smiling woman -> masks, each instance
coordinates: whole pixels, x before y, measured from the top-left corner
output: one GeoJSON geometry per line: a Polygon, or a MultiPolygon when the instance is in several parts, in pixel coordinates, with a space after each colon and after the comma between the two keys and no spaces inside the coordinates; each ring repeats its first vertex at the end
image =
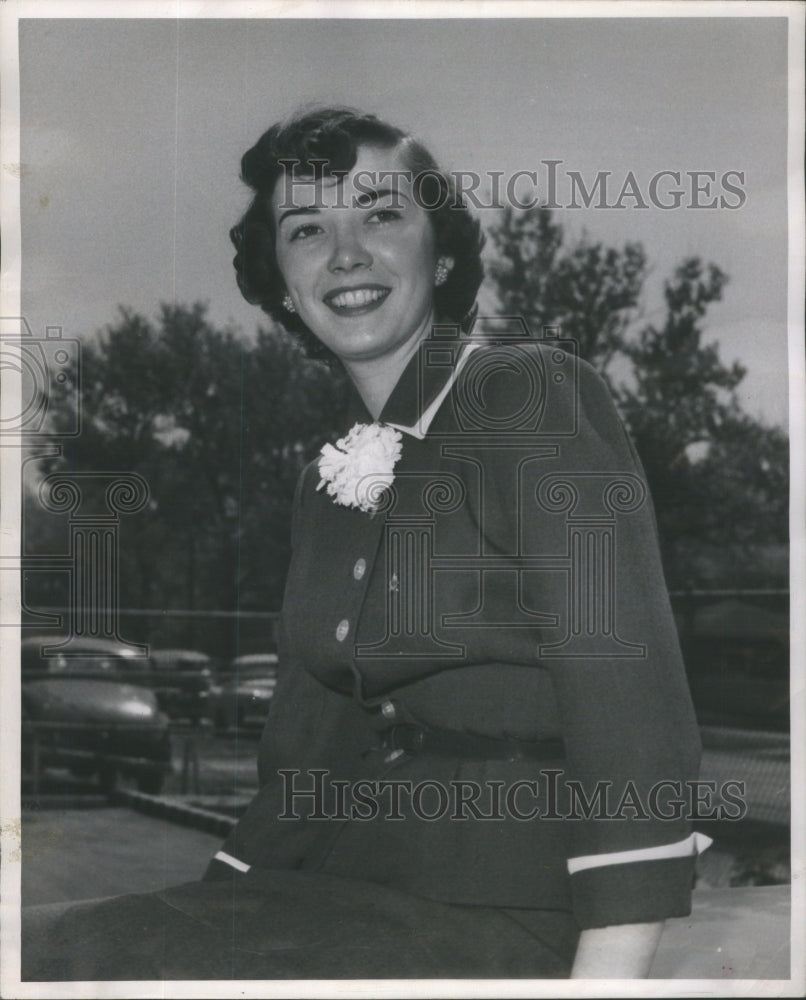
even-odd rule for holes
{"type": "Polygon", "coordinates": [[[370,306],[397,291],[392,314],[381,321],[392,337],[394,326],[410,327],[416,318],[423,329],[431,310],[441,319],[461,324],[472,310],[483,273],[480,256],[483,242],[479,224],[456,195],[451,178],[439,170],[431,154],[412,136],[378,119],[346,109],[322,109],[273,125],[242,158],[242,177],[255,193],[251,206],[230,234],[238,252],[234,262],[242,294],[302,339],[311,357],[330,358],[339,354],[327,344],[334,315],[370,306]],[[324,258],[326,273],[312,298],[294,291],[297,282],[309,280],[324,258]],[[418,295],[419,304],[402,302],[408,291],[418,295]],[[434,277],[437,265],[443,278],[435,286],[434,277]]]}
{"type": "Polygon", "coordinates": [[[233,235],[239,284],[244,294],[303,340],[313,354],[344,366],[355,390],[345,435],[304,471],[296,492],[278,676],[259,756],[261,790],[199,881],[148,896],[121,897],[29,923],[25,939],[26,979],[532,977],[646,976],[664,918],[689,913],[694,856],[704,842],[669,796],[697,774],[699,742],[657,551],[652,511],[639,464],[602,381],[561,341],[549,344],[522,332],[499,341],[481,341],[467,326],[481,278],[479,227],[426,150],[402,131],[359,112],[324,108],[273,126],[243,158],[243,176],[255,195],[233,235]],[[601,812],[602,792],[624,806],[617,818],[601,812]]]}
{"type": "MultiPolygon", "coordinates": [[[[293,194],[304,206],[279,212],[284,192],[275,189],[272,208],[277,221],[276,258],[294,309],[318,340],[340,358],[353,376],[371,362],[403,366],[433,324],[436,257],[435,235],[426,211],[414,201],[401,152],[365,147],[360,149],[355,165],[344,179],[317,182],[314,186],[294,187],[293,194]],[[390,169],[402,176],[397,191],[381,187],[380,177],[390,169]],[[356,185],[357,177],[375,178],[378,186],[365,195],[356,185]]],[[[442,257],[444,267],[453,266],[452,258],[442,257]]]]}

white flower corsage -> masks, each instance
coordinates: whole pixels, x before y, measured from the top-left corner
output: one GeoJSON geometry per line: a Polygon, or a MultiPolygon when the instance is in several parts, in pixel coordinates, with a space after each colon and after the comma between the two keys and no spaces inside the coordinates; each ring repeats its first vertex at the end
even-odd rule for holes
{"type": "Polygon", "coordinates": [[[402,434],[389,425],[373,424],[355,424],[347,435],[337,441],[335,446],[326,443],[321,450],[318,465],[321,478],[317,490],[326,485],[328,495],[333,497],[336,503],[349,507],[356,507],[365,512],[374,512],[378,509],[383,492],[392,484],[394,477],[393,470],[402,452],[402,434]]]}

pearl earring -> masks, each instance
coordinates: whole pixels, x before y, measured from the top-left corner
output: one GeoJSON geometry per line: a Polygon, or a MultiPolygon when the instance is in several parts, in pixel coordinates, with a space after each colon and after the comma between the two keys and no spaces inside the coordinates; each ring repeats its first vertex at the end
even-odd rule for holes
{"type": "Polygon", "coordinates": [[[283,307],[287,312],[292,314],[297,312],[296,311],[295,307],[290,295],[286,293],[283,298],[282,303],[283,307]]]}
{"type": "Polygon", "coordinates": [[[437,262],[435,270],[435,285],[438,286],[444,285],[450,274],[451,268],[446,257],[440,257],[437,262]]]}

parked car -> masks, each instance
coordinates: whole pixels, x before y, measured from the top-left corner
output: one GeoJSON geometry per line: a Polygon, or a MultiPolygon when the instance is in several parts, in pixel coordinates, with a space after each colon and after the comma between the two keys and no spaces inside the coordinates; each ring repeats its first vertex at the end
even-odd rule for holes
{"type": "Polygon", "coordinates": [[[21,640],[21,681],[23,760],[37,770],[47,766],[68,767],[74,774],[84,777],[96,776],[104,790],[112,790],[119,775],[135,777],[139,790],[153,794],[160,792],[166,775],[171,772],[171,746],[168,719],[159,709],[155,693],[147,687],[150,661],[122,643],[98,639],[75,639],[68,650],[47,652],[47,647],[58,647],[61,638],[41,633],[21,640]]]}
{"type": "Polygon", "coordinates": [[[239,729],[262,728],[266,720],[269,706],[277,681],[278,659],[277,654],[250,654],[234,658],[221,673],[210,694],[211,717],[217,730],[222,732],[232,728],[239,729]]]}
{"type": "Polygon", "coordinates": [[[185,718],[195,725],[208,715],[208,702],[213,680],[213,662],[207,654],[196,650],[167,648],[151,650],[152,669],[151,684],[161,709],[172,718],[185,718]]]}

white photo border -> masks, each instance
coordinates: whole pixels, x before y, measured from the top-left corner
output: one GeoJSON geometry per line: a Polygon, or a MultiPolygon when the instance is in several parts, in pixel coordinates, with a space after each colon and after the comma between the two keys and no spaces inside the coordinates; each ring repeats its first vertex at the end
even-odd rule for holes
{"type": "MultiPolygon", "coordinates": [[[[806,691],[803,684],[806,643],[806,543],[804,539],[806,426],[803,305],[804,299],[804,112],[804,16],[806,8],[795,2],[576,2],[564,3],[518,2],[484,3],[437,0],[433,2],[305,2],[297,4],[254,2],[159,2],[155,0],[76,0],[4,0],[0,6],[2,21],[2,170],[0,174],[0,222],[3,239],[0,316],[20,316],[21,248],[20,233],[19,64],[17,44],[19,19],[101,18],[166,19],[312,18],[405,19],[458,18],[743,18],[786,17],[789,31],[789,136],[788,140],[789,276],[788,304],[791,467],[791,658],[792,821],[792,976],[788,981],[696,980],[583,982],[431,980],[335,982],[293,981],[218,983],[145,982],[131,983],[19,983],[19,915],[21,865],[19,766],[18,762],[20,689],[18,663],[20,597],[17,573],[2,573],[0,600],[2,655],[0,693],[3,709],[0,731],[2,851],[1,895],[3,936],[1,994],[18,997],[142,996],[147,997],[325,997],[460,997],[620,997],[710,995],[798,996],[804,990],[806,925],[806,801],[803,795],[806,740],[806,691]]],[[[20,484],[18,447],[0,448],[3,504],[0,510],[0,563],[19,555],[20,484]]],[[[3,371],[1,414],[16,413],[21,388],[13,372],[3,371]]]]}

